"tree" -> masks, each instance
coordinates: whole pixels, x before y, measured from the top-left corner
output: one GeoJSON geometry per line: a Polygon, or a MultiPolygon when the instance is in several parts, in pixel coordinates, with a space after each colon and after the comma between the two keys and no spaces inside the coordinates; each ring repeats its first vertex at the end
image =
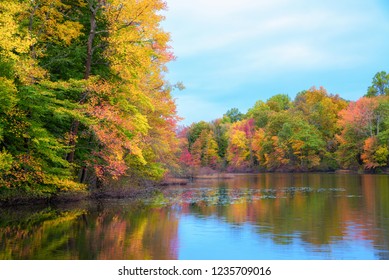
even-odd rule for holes
{"type": "Polygon", "coordinates": [[[223,115],[232,123],[234,123],[238,121],[242,120],[243,116],[243,114],[237,108],[233,108],[229,110],[223,115]]]}
{"type": "Polygon", "coordinates": [[[294,109],[303,113],[308,122],[316,127],[323,135],[326,141],[331,140],[335,134],[339,132],[338,117],[339,112],[347,107],[347,102],[342,99],[337,95],[328,94],[326,90],[322,87],[318,89],[312,87],[311,89],[298,93],[295,99],[294,105],[294,109]]]}
{"type": "Polygon", "coordinates": [[[295,114],[291,111],[274,112],[270,117],[269,122],[266,128],[257,130],[254,136],[253,147],[256,157],[261,166],[269,170],[276,170],[280,169],[287,170],[309,170],[313,168],[318,167],[321,161],[321,157],[324,147],[324,143],[318,130],[307,122],[301,114],[295,114]]]}
{"type": "Polygon", "coordinates": [[[260,128],[255,130],[253,137],[252,145],[252,149],[254,154],[254,156],[258,165],[264,167],[266,166],[265,161],[266,163],[266,156],[265,158],[266,152],[266,141],[266,133],[264,129],[260,128]]]}
{"type": "Polygon", "coordinates": [[[239,121],[232,124],[228,132],[228,136],[229,140],[227,151],[227,159],[231,167],[237,170],[240,170],[248,168],[252,168],[254,164],[254,160],[253,156],[252,145],[253,136],[255,132],[254,129],[254,119],[247,119],[245,120],[239,121]]]}
{"type": "Polygon", "coordinates": [[[289,109],[291,105],[291,101],[288,95],[282,94],[277,94],[268,99],[266,103],[269,107],[272,110],[277,112],[289,109]]]}
{"type": "Polygon", "coordinates": [[[218,147],[216,141],[215,141],[213,132],[208,130],[203,130],[200,135],[195,142],[192,147],[192,153],[195,165],[195,166],[210,167],[214,169],[218,167],[219,160],[218,151],[218,147]]]}
{"type": "Polygon", "coordinates": [[[342,131],[337,137],[340,144],[338,152],[338,158],[344,167],[351,168],[356,168],[363,164],[366,169],[373,169],[379,166],[385,162],[385,148],[388,144],[388,129],[387,120],[389,116],[389,99],[385,96],[377,97],[364,97],[355,102],[351,102],[347,108],[339,113],[340,117],[339,123],[343,127],[342,131]],[[380,158],[379,162],[375,159],[377,150],[380,150],[378,158],[380,158]]]}
{"type": "Polygon", "coordinates": [[[269,105],[260,100],[258,101],[257,101],[253,107],[248,110],[247,114],[247,118],[251,118],[255,120],[255,125],[258,127],[263,128],[267,125],[270,112],[271,112],[269,105]]]}
{"type": "Polygon", "coordinates": [[[210,124],[207,123],[203,121],[196,123],[194,123],[190,126],[187,134],[188,140],[189,149],[191,149],[192,146],[200,136],[201,134],[204,130],[209,131],[211,130],[210,124]]]}
{"type": "MultiPolygon", "coordinates": [[[[163,18],[158,12],[166,7],[164,2],[157,0],[131,1],[95,1],[89,0],[88,5],[90,29],[86,44],[86,55],[84,80],[97,79],[79,98],[79,102],[86,104],[86,114],[92,115],[97,121],[96,125],[88,127],[86,131],[96,142],[96,151],[92,153],[93,157],[83,160],[78,160],[82,166],[81,182],[85,179],[85,172],[87,167],[102,180],[111,178],[116,179],[121,176],[133,173],[138,177],[143,173],[149,177],[161,177],[167,164],[173,162],[172,157],[175,153],[174,131],[177,120],[175,106],[170,95],[170,88],[165,86],[164,78],[162,73],[166,70],[165,64],[174,58],[167,44],[170,37],[159,27],[159,23],[163,18]],[[99,61],[108,66],[108,77],[92,77],[93,73],[99,73],[94,65],[98,65],[99,61]]],[[[68,156],[68,161],[73,163],[78,144],[74,141],[68,144],[75,147],[68,156]]],[[[77,139],[79,124],[75,119],[71,129],[72,139],[77,139]]]]}
{"type": "Polygon", "coordinates": [[[377,109],[378,105],[377,99],[368,98],[364,97],[355,102],[351,102],[347,108],[339,113],[341,118],[340,123],[343,127],[347,127],[347,129],[353,130],[358,137],[363,138],[376,135],[377,131],[375,126],[376,118],[375,110],[377,109]]]}
{"type": "Polygon", "coordinates": [[[312,87],[311,89],[298,93],[295,99],[293,111],[302,113],[304,117],[311,125],[315,126],[321,135],[322,140],[324,140],[326,144],[325,150],[321,157],[322,157],[321,166],[324,169],[334,169],[338,168],[335,152],[337,151],[339,143],[335,138],[335,135],[340,133],[341,126],[338,121],[339,117],[339,112],[347,107],[347,102],[338,96],[330,94],[322,87],[318,88],[312,87]]]}
{"type": "Polygon", "coordinates": [[[389,75],[384,71],[383,71],[376,73],[376,74],[373,78],[371,87],[370,85],[368,91],[366,95],[368,97],[380,96],[384,95],[388,96],[389,94],[389,75]]]}
{"type": "Polygon", "coordinates": [[[222,119],[217,119],[212,122],[212,127],[216,143],[217,143],[218,149],[218,154],[220,158],[224,158],[226,154],[226,152],[228,145],[228,138],[227,133],[230,126],[230,124],[228,123],[224,123],[223,124],[222,119]]]}
{"type": "Polygon", "coordinates": [[[309,170],[319,166],[321,162],[321,157],[324,150],[325,144],[321,136],[319,131],[313,126],[306,122],[302,120],[296,120],[292,125],[293,133],[290,142],[293,153],[297,157],[296,164],[299,170],[309,170]]]}
{"type": "Polygon", "coordinates": [[[374,169],[378,167],[387,165],[389,153],[388,146],[384,145],[379,145],[378,140],[376,137],[369,137],[364,141],[363,152],[361,155],[361,158],[363,162],[366,169],[374,169]]]}

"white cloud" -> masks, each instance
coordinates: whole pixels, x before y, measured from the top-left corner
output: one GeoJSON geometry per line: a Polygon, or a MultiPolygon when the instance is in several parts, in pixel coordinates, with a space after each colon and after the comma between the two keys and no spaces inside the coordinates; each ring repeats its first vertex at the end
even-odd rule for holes
{"type": "MultiPolygon", "coordinates": [[[[230,96],[248,85],[265,84],[287,75],[311,76],[315,73],[321,74],[342,71],[344,76],[356,77],[368,68],[385,66],[383,55],[389,47],[389,43],[384,34],[389,34],[389,20],[382,10],[379,0],[329,0],[325,1],[295,0],[167,0],[169,9],[166,15],[167,20],[163,27],[172,33],[172,45],[178,59],[172,66],[173,71],[168,75],[174,78],[173,82],[182,80],[188,89],[178,96],[179,109],[183,105],[184,116],[200,116],[195,106],[207,108],[202,114],[213,114],[212,106],[223,112],[234,106],[233,101],[225,109],[220,103],[227,104],[227,100],[211,103],[225,94],[230,96]]],[[[304,81],[304,85],[308,84],[313,85],[311,81],[304,81]]],[[[331,80],[325,77],[316,80],[331,80]]]]}
{"type": "MultiPolygon", "coordinates": [[[[357,30],[359,26],[364,25],[370,20],[365,11],[355,10],[351,7],[344,8],[341,1],[326,1],[326,5],[322,4],[314,6],[308,4],[312,1],[302,0],[291,1],[281,0],[266,1],[250,0],[239,1],[231,0],[200,0],[196,1],[182,0],[168,0],[169,7],[167,30],[173,29],[173,44],[179,57],[194,55],[207,51],[216,51],[221,48],[256,42],[259,47],[269,39],[276,40],[275,36],[302,36],[320,32],[324,35],[332,34],[332,36],[352,30],[357,30]]],[[[374,9],[374,6],[368,8],[374,9]]]]}

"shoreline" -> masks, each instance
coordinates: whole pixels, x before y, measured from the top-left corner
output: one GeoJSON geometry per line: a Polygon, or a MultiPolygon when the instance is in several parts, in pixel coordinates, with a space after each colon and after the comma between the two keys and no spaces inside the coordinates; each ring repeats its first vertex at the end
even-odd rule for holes
{"type": "Polygon", "coordinates": [[[145,186],[140,186],[111,188],[107,187],[99,190],[86,191],[64,192],[56,194],[44,196],[22,193],[17,194],[17,193],[2,197],[0,195],[0,207],[10,207],[18,205],[52,205],[84,201],[96,201],[104,199],[125,199],[133,201],[146,199],[158,194],[164,189],[171,186],[187,186],[195,181],[216,180],[229,180],[242,175],[268,174],[283,173],[287,174],[300,173],[319,173],[355,175],[361,174],[382,175],[389,175],[387,170],[381,173],[373,173],[363,172],[363,173],[353,170],[339,170],[331,171],[288,172],[275,171],[273,172],[250,172],[244,173],[220,172],[216,172],[212,174],[198,175],[186,178],[182,178],[170,177],[157,184],[145,184],[145,186]]]}
{"type": "Polygon", "coordinates": [[[134,187],[128,188],[95,190],[90,192],[86,191],[66,192],[60,193],[50,196],[41,196],[25,194],[17,196],[17,195],[11,196],[4,198],[0,197],[0,208],[5,207],[10,207],[22,205],[24,206],[33,205],[48,205],[46,206],[54,205],[71,203],[83,201],[98,201],[104,199],[125,199],[130,201],[134,201],[146,199],[158,194],[163,190],[164,186],[149,186],[144,188],[138,187],[134,187]]]}

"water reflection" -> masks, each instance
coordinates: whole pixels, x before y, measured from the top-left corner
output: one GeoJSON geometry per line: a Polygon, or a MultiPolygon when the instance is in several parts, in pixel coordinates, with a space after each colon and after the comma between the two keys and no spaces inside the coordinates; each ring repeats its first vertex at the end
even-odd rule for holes
{"type": "Polygon", "coordinates": [[[15,213],[9,209],[1,211],[0,235],[0,259],[177,259],[177,230],[178,220],[175,213],[167,209],[155,209],[151,211],[143,206],[129,205],[123,201],[107,201],[96,204],[70,210],[48,209],[32,214],[25,211],[15,213]]]}
{"type": "Polygon", "coordinates": [[[389,259],[389,176],[379,175],[297,174],[261,174],[238,176],[231,180],[211,181],[201,181],[186,187],[173,187],[165,190],[162,195],[141,205],[131,204],[124,200],[115,200],[64,208],[28,209],[0,209],[0,259],[389,259]]]}

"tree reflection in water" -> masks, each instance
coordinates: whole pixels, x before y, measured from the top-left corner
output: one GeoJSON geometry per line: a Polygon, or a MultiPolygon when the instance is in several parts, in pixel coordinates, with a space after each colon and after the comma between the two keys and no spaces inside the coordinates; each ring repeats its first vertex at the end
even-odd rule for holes
{"type": "MultiPolygon", "coordinates": [[[[166,189],[163,194],[152,201],[140,204],[134,204],[124,200],[109,200],[97,203],[91,202],[85,205],[38,209],[0,209],[0,259],[176,259],[182,256],[190,256],[190,252],[183,253],[184,248],[189,248],[185,242],[192,242],[190,236],[182,236],[195,233],[181,230],[189,220],[185,217],[191,217],[190,222],[200,225],[202,221],[219,221],[216,227],[211,229],[222,240],[224,235],[232,231],[238,232],[243,227],[249,225],[253,231],[253,235],[238,238],[253,238],[248,243],[254,243],[265,238],[273,243],[272,250],[282,247],[286,250],[297,240],[302,250],[314,252],[315,256],[322,259],[338,257],[344,257],[338,248],[360,244],[377,259],[388,259],[389,245],[389,176],[383,175],[290,174],[237,175],[233,180],[201,181],[185,187],[174,187],[166,189]],[[336,249],[333,245],[343,245],[336,249]],[[332,250],[339,250],[333,254],[332,250]]],[[[201,256],[207,259],[207,253],[221,248],[207,247],[201,256]]],[[[199,229],[191,224],[193,230],[202,231],[202,238],[207,239],[206,229],[199,229]]],[[[365,258],[362,253],[352,258],[365,258]]],[[[224,257],[234,259],[233,253],[224,257]]],[[[251,253],[247,252],[247,256],[256,256],[251,253]]],[[[303,254],[298,258],[306,259],[303,254]]]]}

